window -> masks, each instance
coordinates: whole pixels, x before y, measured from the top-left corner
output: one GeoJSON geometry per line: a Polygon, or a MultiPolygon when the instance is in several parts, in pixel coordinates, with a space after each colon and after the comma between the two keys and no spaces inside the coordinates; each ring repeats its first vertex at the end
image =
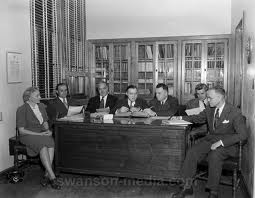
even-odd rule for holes
{"type": "Polygon", "coordinates": [[[69,91],[76,93],[84,93],[84,86],[87,68],[86,65],[86,21],[85,0],[31,0],[30,3],[31,21],[32,53],[32,82],[33,86],[37,86],[39,88],[42,98],[46,98],[53,97],[56,84],[63,81],[65,79],[69,86],[69,91]]]}

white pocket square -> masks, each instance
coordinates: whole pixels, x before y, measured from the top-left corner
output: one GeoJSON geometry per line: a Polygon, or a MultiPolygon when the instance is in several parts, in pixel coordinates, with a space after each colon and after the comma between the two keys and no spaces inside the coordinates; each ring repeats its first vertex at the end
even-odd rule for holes
{"type": "Polygon", "coordinates": [[[224,120],[222,123],[224,124],[229,123],[229,120],[224,120]]]}

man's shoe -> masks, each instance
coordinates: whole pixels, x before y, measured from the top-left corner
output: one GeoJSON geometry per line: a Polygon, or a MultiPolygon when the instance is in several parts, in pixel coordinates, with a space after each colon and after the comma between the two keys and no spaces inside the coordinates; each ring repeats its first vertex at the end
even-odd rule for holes
{"type": "Polygon", "coordinates": [[[208,198],[218,198],[218,193],[213,191],[212,190],[209,194],[208,198]]]}
{"type": "Polygon", "coordinates": [[[183,188],[178,192],[173,194],[172,197],[173,198],[185,198],[186,195],[192,195],[193,193],[193,188],[191,187],[189,188],[183,188]]]}

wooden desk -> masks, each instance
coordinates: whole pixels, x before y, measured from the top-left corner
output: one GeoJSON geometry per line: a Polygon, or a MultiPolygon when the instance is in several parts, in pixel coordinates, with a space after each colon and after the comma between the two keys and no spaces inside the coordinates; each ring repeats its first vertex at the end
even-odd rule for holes
{"type": "Polygon", "coordinates": [[[110,176],[125,177],[145,179],[150,179],[169,180],[179,176],[179,171],[185,156],[186,146],[186,136],[187,126],[170,126],[162,125],[162,120],[140,119],[123,118],[121,119],[114,119],[112,123],[103,123],[99,120],[90,120],[77,122],[63,121],[55,121],[55,142],[56,146],[55,165],[56,171],[61,171],[65,172],[91,174],[110,176]]]}

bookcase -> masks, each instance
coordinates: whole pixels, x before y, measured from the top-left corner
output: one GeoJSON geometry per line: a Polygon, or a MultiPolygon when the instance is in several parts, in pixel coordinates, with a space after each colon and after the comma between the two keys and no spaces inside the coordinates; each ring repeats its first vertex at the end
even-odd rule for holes
{"type": "Polygon", "coordinates": [[[126,87],[131,84],[137,85],[139,96],[149,100],[155,96],[155,88],[158,83],[165,83],[168,87],[169,94],[177,97],[181,104],[186,104],[187,101],[194,98],[195,86],[199,83],[206,83],[210,87],[216,85],[222,85],[226,90],[227,86],[227,73],[229,54],[228,42],[231,35],[216,35],[214,36],[169,37],[145,38],[115,39],[107,39],[89,40],[89,54],[90,82],[91,96],[95,95],[96,85],[100,80],[104,80],[109,83],[109,90],[111,94],[120,95],[125,94],[126,87]]]}
{"type": "Polygon", "coordinates": [[[221,86],[226,87],[227,81],[227,73],[228,51],[228,42],[225,38],[225,40],[204,40],[184,41],[182,51],[183,56],[182,57],[182,70],[184,71],[182,74],[182,89],[183,93],[182,98],[183,103],[185,103],[190,99],[194,97],[195,86],[200,83],[204,83],[211,87],[217,85],[221,86]]]}

